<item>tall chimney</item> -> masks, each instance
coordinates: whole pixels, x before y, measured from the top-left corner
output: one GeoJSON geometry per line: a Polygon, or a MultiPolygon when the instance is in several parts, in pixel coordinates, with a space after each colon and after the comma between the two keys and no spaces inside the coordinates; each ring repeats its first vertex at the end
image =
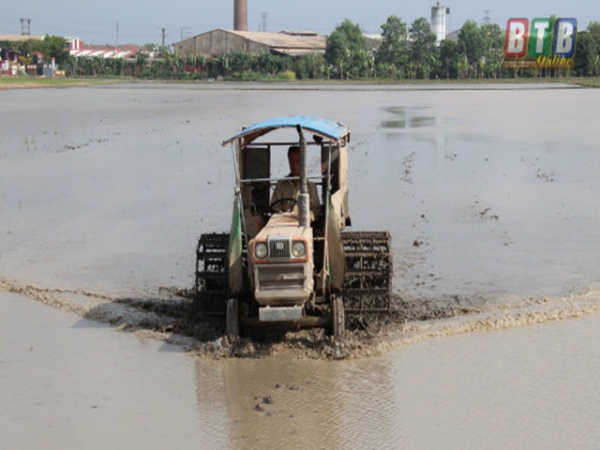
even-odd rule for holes
{"type": "Polygon", "coordinates": [[[247,0],[234,0],[234,30],[241,31],[248,31],[248,25],[247,4],[247,0]]]}

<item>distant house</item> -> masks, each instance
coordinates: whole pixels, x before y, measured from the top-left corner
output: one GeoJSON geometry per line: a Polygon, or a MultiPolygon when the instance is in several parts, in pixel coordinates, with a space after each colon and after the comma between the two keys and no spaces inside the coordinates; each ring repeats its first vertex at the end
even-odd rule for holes
{"type": "Polygon", "coordinates": [[[45,36],[29,35],[1,35],[0,33],[0,43],[5,42],[19,42],[29,40],[43,40],[45,36]]]}
{"type": "Polygon", "coordinates": [[[76,37],[72,37],[74,38],[66,38],[67,44],[67,48],[70,52],[72,51],[76,51],[83,50],[85,47],[85,43],[80,39],[76,37]]]}
{"type": "Polygon", "coordinates": [[[457,42],[458,42],[459,35],[461,31],[461,29],[459,29],[447,34],[445,39],[450,41],[457,42]]]}
{"type": "MultiPolygon", "coordinates": [[[[21,35],[0,35],[0,61],[5,62],[17,62],[18,54],[11,48],[7,48],[3,47],[3,43],[16,42],[21,42],[32,39],[35,40],[42,40],[45,38],[43,36],[21,35]]],[[[6,64],[1,64],[2,67],[7,66],[6,64]]]]}
{"type": "Polygon", "coordinates": [[[380,35],[371,34],[367,35],[365,33],[364,37],[366,42],[367,49],[368,49],[373,52],[374,51],[378,51],[381,46],[382,40],[382,36],[380,35]]]}
{"type": "Polygon", "coordinates": [[[39,52],[33,52],[32,54],[22,55],[18,52],[10,48],[10,42],[21,42],[29,40],[43,40],[45,36],[19,35],[0,35],[0,75],[5,76],[21,75],[44,76],[50,77],[54,75],[56,68],[54,58],[50,61],[44,61],[42,54],[39,52]],[[9,43],[5,48],[1,47],[3,42],[9,43]],[[22,56],[26,58],[19,58],[22,56]]]}
{"type": "Polygon", "coordinates": [[[12,75],[16,74],[16,69],[13,68],[15,63],[17,63],[18,53],[14,51],[10,51],[4,48],[0,48],[0,75],[12,75]]]}
{"type": "Polygon", "coordinates": [[[84,43],[83,41],[78,40],[69,42],[69,52],[72,57],[97,57],[113,59],[122,58],[133,58],[141,51],[148,54],[151,59],[155,56],[155,52],[149,52],[133,44],[129,44],[121,46],[99,45],[89,45],[84,43]]]}
{"type": "Polygon", "coordinates": [[[126,50],[119,48],[100,48],[88,47],[82,50],[72,50],[70,53],[71,56],[76,57],[98,57],[114,59],[117,58],[129,58],[133,57],[138,53],[138,49],[132,50],[126,50]]]}
{"type": "Polygon", "coordinates": [[[32,39],[35,40],[42,40],[44,36],[20,35],[0,35],[0,75],[7,76],[15,75],[24,71],[24,68],[19,65],[18,61],[19,53],[9,48],[2,47],[2,42],[20,42],[32,39]]]}

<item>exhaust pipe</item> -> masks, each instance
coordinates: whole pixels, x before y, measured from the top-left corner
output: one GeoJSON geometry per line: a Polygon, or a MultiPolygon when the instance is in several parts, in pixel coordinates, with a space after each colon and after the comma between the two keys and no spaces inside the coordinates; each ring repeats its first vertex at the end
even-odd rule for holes
{"type": "Polygon", "coordinates": [[[296,128],[298,132],[300,140],[299,144],[300,150],[300,193],[298,197],[299,226],[304,227],[309,227],[310,223],[309,197],[307,176],[306,171],[306,142],[302,127],[298,124],[296,128]]]}

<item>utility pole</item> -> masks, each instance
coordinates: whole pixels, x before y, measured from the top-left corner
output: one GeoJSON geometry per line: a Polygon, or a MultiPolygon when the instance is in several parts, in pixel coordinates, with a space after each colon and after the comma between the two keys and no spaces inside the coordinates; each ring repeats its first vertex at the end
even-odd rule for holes
{"type": "Polygon", "coordinates": [[[20,18],[21,26],[21,34],[24,35],[31,35],[30,24],[32,20],[31,18],[20,18]],[[25,23],[25,22],[27,22],[26,26],[25,23]]]}
{"type": "Polygon", "coordinates": [[[164,53],[165,49],[165,28],[162,28],[162,50],[164,53]]]}
{"type": "Polygon", "coordinates": [[[181,40],[187,39],[191,34],[191,27],[187,26],[186,27],[182,27],[180,28],[181,36],[181,40]]]}
{"type": "Polygon", "coordinates": [[[261,23],[259,27],[259,31],[264,32],[268,31],[267,30],[267,15],[269,15],[265,12],[264,12],[262,13],[261,14],[261,23]]]}
{"type": "Polygon", "coordinates": [[[116,25],[116,45],[118,48],[119,42],[119,24],[117,20],[116,25]]]}
{"type": "Polygon", "coordinates": [[[491,18],[489,14],[491,12],[488,10],[484,10],[485,15],[483,21],[485,25],[489,25],[491,21],[491,18]]]}

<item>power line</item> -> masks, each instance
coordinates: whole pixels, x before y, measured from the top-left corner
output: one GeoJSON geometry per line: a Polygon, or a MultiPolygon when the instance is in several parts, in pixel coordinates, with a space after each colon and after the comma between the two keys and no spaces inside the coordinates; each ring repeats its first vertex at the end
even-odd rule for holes
{"type": "Polygon", "coordinates": [[[180,27],[181,37],[181,41],[182,41],[190,37],[191,35],[191,27],[187,26],[185,27],[180,27]]]}

